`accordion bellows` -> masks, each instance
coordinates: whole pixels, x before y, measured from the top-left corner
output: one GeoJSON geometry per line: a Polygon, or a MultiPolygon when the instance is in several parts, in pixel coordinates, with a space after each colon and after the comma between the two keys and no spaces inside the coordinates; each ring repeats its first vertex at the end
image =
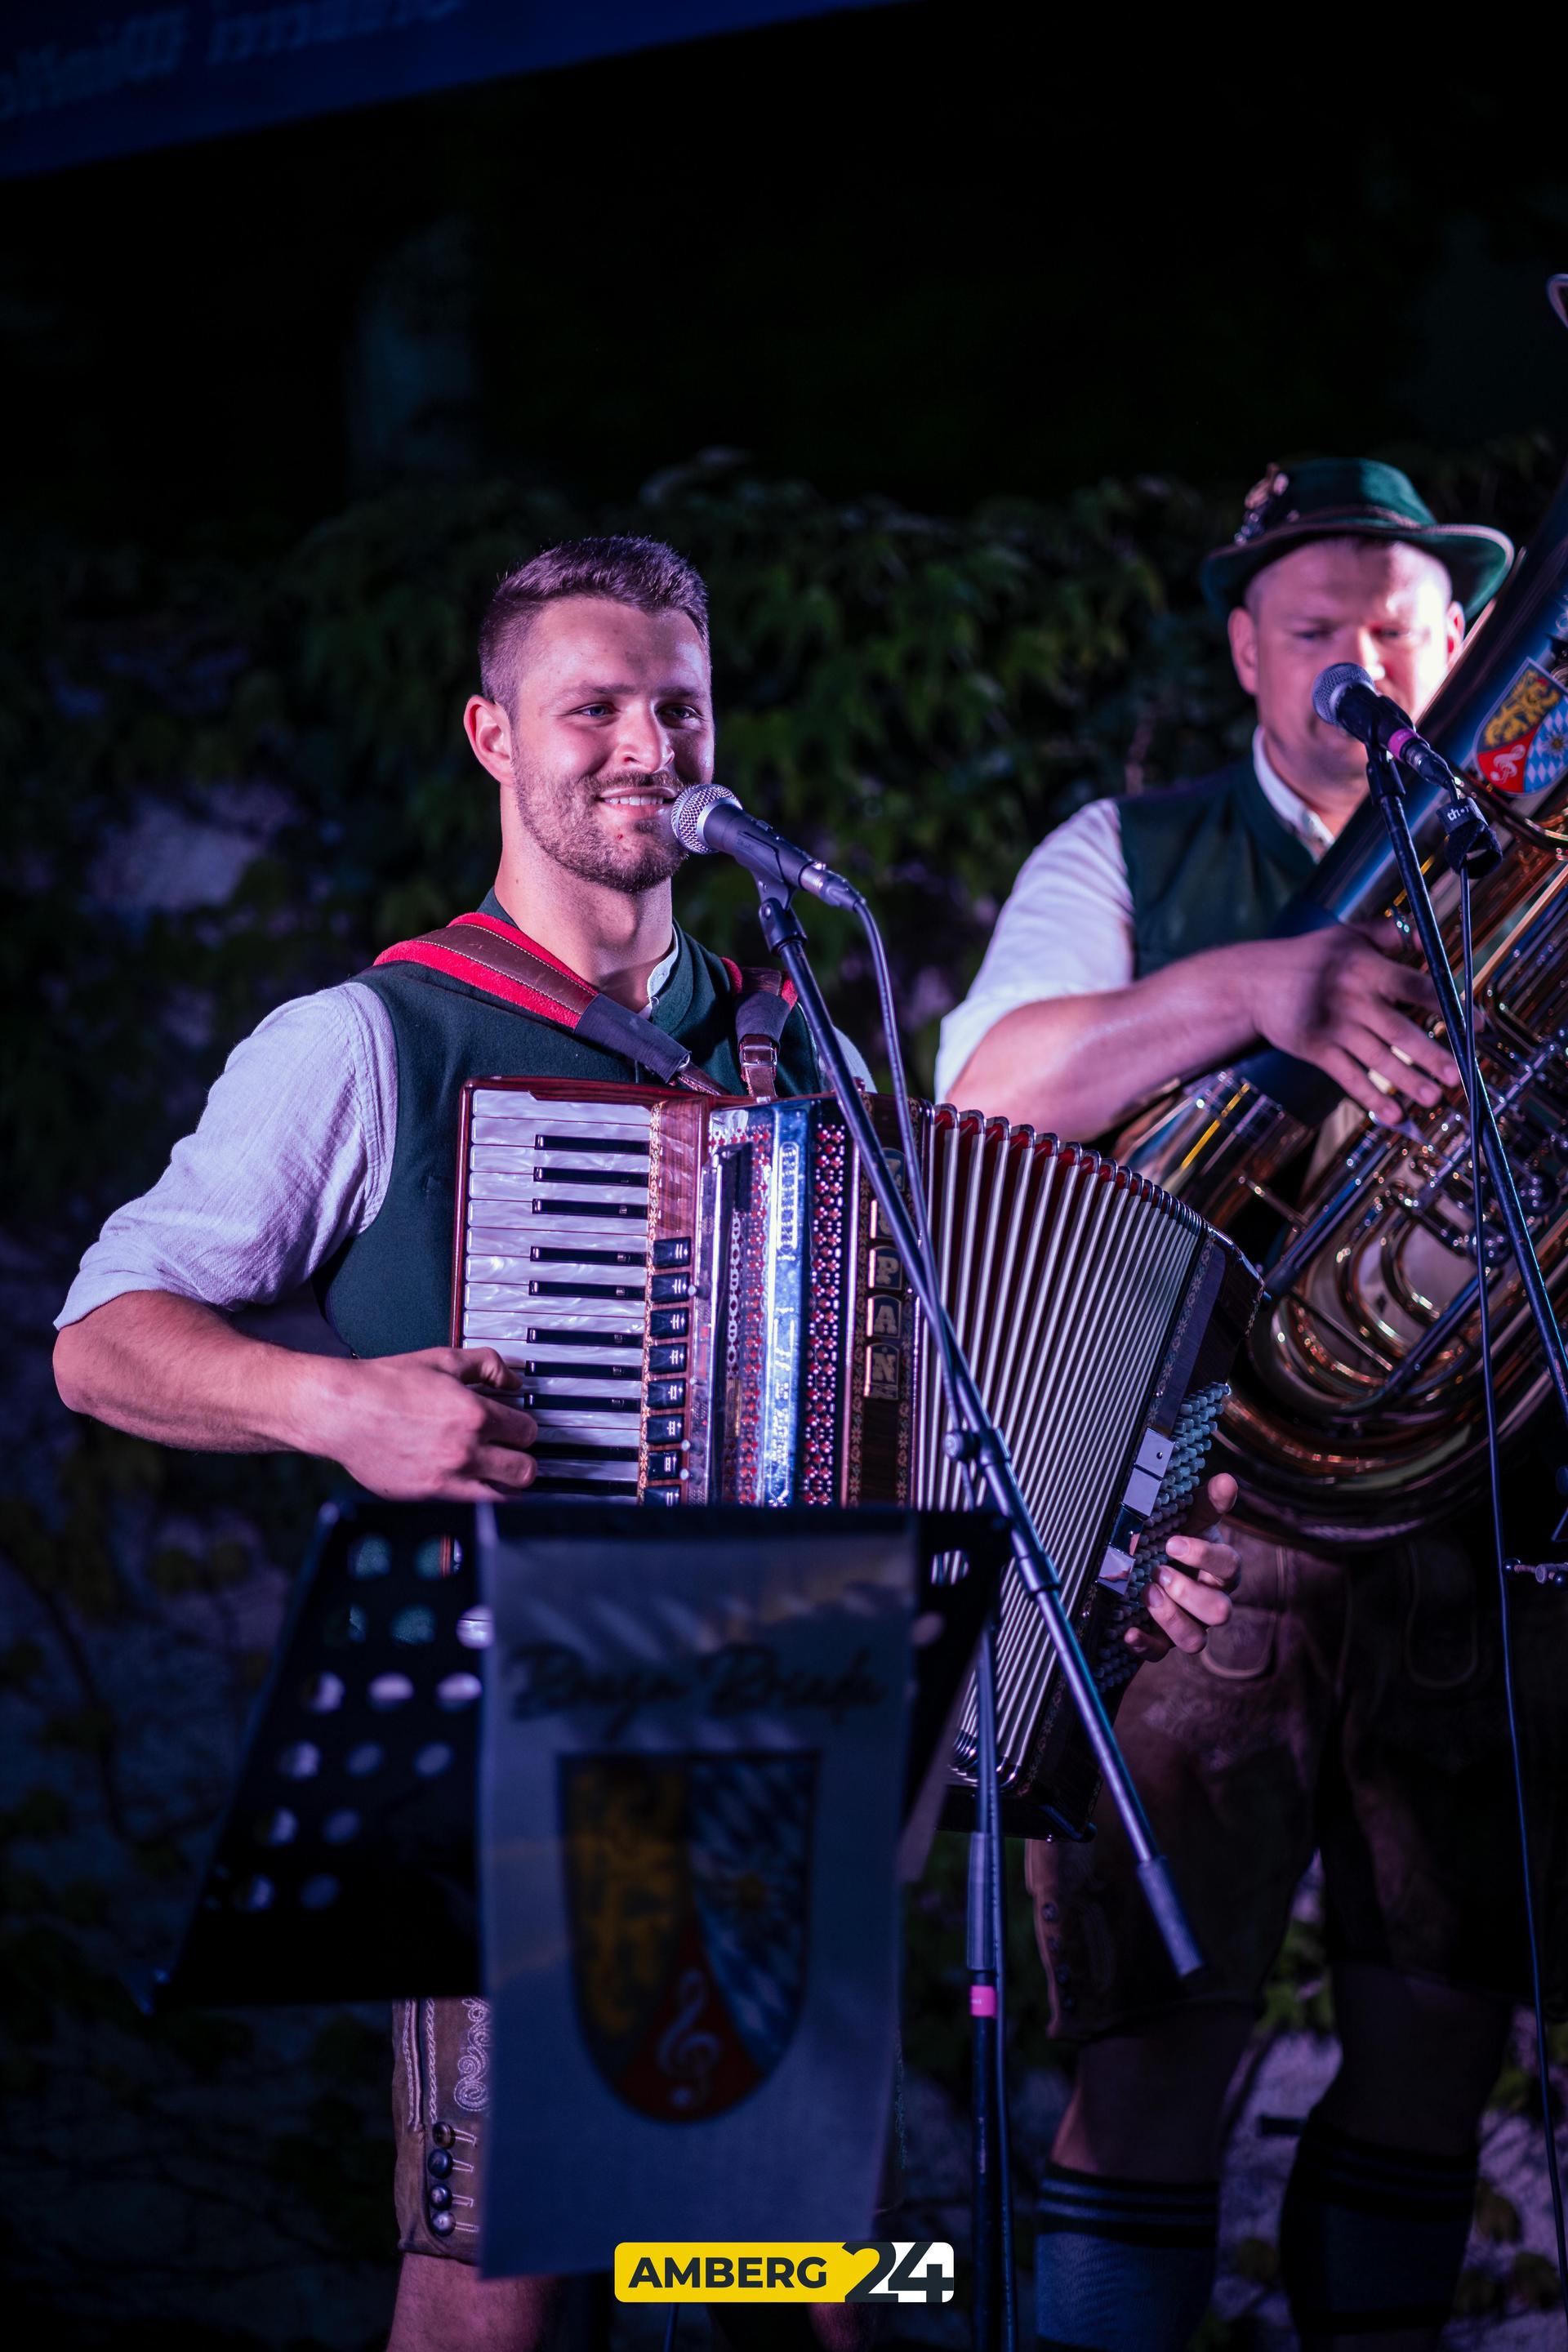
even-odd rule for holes
{"type": "MultiPolygon", "coordinates": [[[[832,1099],[717,1100],[665,1089],[545,1080],[492,1080],[464,1089],[454,1275],[453,1341],[495,1347],[523,1378],[520,1399],[538,1420],[539,1494],[646,1503],[962,1505],[963,1475],[944,1450],[946,1419],[931,1341],[832,1099]]],[[[1257,1276],[1237,1251],[1188,1207],[1097,1153],[977,1115],[914,1105],[923,1182],[950,1310],[1052,1559],[1103,1691],[1112,1696],[1132,1664],[1121,1637],[1199,1479],[1233,1354],[1256,1303],[1257,1276]]],[[[1010,1575],[999,1645],[999,1748],[1006,1792],[1020,1799],[1061,1781],[1065,1748],[1049,1643],[1037,1614],[1010,1575]]],[[[868,1097],[871,1115],[907,1186],[891,1098],[868,1097]]],[[[973,1724],[960,1733],[959,1759],[972,1759],[973,1724]]]]}

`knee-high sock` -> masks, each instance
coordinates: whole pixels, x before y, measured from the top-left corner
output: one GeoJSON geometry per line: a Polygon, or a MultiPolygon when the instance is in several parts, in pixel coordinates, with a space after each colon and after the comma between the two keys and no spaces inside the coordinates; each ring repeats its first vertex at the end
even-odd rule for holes
{"type": "Polygon", "coordinates": [[[1182,2352],[1207,2306],[1215,2270],[1218,2194],[1217,2184],[1173,2184],[1107,2178],[1049,2164],[1040,2189],[1037,2266],[1037,2328],[1040,2352],[1182,2352]]]}
{"type": "Polygon", "coordinates": [[[1281,2273],[1297,2328],[1305,2335],[1363,2334],[1370,2336],[1403,2328],[1442,2326],[1447,2318],[1470,2227],[1477,2176],[1477,2160],[1447,2158],[1365,2141],[1340,2130],[1314,2114],[1309,2117],[1289,2182],[1281,2228],[1281,2273]]]}

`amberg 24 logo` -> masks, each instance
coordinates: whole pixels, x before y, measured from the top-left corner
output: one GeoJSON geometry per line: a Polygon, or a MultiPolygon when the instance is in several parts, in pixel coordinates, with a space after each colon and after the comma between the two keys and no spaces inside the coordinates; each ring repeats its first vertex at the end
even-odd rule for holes
{"type": "Polygon", "coordinates": [[[878,2257],[871,2270],[845,2294],[845,2302],[897,2300],[902,2303],[941,2304],[952,2300],[954,2290],[954,2256],[952,2243],[942,2242],[870,2242],[845,2246],[846,2253],[854,2256],[869,2252],[878,2257]]]}
{"type": "Polygon", "coordinates": [[[763,2303],[794,2302],[944,2304],[954,2299],[955,2262],[952,2245],[941,2242],[624,2242],[616,2248],[613,2272],[616,2298],[622,2303],[763,2303]]]}

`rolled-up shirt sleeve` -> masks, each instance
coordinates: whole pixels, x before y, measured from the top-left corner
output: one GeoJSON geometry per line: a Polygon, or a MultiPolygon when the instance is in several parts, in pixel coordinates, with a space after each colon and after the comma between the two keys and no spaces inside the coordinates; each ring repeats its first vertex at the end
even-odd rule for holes
{"type": "Polygon", "coordinates": [[[277,1008],[230,1055],[194,1132],[175,1146],[166,1171],[149,1192],[115,1211],[86,1254],[56,1324],[61,1328],[126,1292],[155,1290],[180,1294],[225,1311],[270,1304],[300,1289],[348,1236],[372,1223],[384,1195],[395,1121],[396,1050],[384,1010],[372,990],[349,982],[277,1008]]]}
{"type": "Polygon", "coordinates": [[[1050,835],[1026,859],[1005,904],[971,992],[942,1022],[934,1078],[938,1100],[948,1098],[982,1039],[1002,1017],[1026,1004],[1127,987],[1135,976],[1133,911],[1116,805],[1100,800],[1079,812],[1050,835]]]}

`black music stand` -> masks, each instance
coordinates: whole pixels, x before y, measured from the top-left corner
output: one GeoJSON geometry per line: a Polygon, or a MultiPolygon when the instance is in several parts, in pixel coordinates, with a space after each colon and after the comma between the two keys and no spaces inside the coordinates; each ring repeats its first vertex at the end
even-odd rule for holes
{"type": "MultiPolygon", "coordinates": [[[[353,1500],[325,1507],[174,1966],[155,1976],[149,1999],[159,2006],[243,2006],[473,1994],[481,1983],[475,1835],[480,1687],[479,1655],[489,1637],[477,1587],[474,1513],[469,1508],[353,1500]]],[[[763,1518],[769,1532],[826,1538],[909,1531],[921,1566],[904,1812],[934,1827],[952,1726],[1011,1544],[1004,1522],[984,1513],[810,1509],[758,1512],[728,1506],[655,1515],[627,1505],[521,1503],[495,1511],[501,1538],[668,1539],[674,1534],[748,1542],[763,1518]],[[937,1570],[958,1554],[968,1566],[955,1582],[937,1570]]]]}

